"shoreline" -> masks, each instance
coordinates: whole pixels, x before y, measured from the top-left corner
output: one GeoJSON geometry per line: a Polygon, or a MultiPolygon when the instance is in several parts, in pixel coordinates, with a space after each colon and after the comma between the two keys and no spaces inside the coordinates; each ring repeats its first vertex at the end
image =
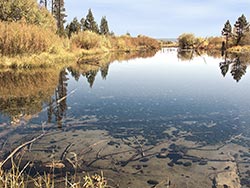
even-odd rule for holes
{"type": "MultiPolygon", "coordinates": [[[[93,61],[97,59],[97,56],[101,56],[109,54],[132,54],[136,53],[137,54],[151,52],[156,52],[164,48],[178,48],[178,43],[168,44],[164,44],[162,43],[160,49],[153,49],[137,46],[134,48],[129,48],[125,50],[123,49],[105,49],[100,48],[87,50],[83,49],[78,49],[74,52],[66,51],[60,52],[56,54],[52,54],[47,52],[44,52],[40,54],[27,54],[19,56],[7,57],[9,56],[2,56],[0,63],[0,70],[9,69],[23,69],[46,68],[58,68],[60,69],[66,66],[69,66],[75,63],[83,62],[87,60],[93,61]]],[[[250,46],[235,46],[225,50],[231,54],[239,54],[250,53],[250,46]]],[[[198,49],[198,52],[207,52],[205,53],[213,52],[217,52],[221,50],[214,48],[209,49],[198,49]]],[[[179,51],[186,51],[186,49],[182,49],[179,51]]],[[[197,50],[195,49],[188,49],[191,50],[197,50]]]]}
{"type": "Polygon", "coordinates": [[[44,68],[48,68],[57,67],[61,68],[65,66],[69,66],[75,63],[79,62],[79,60],[95,60],[97,56],[102,56],[108,54],[132,54],[136,53],[137,54],[151,52],[156,52],[160,50],[162,48],[155,50],[145,48],[143,49],[139,49],[117,50],[104,50],[100,49],[90,50],[80,50],[76,53],[72,52],[68,52],[57,54],[50,54],[46,52],[39,54],[30,54],[32,55],[27,54],[22,56],[18,56],[12,57],[2,56],[0,63],[0,70],[7,69],[23,69],[44,68]]]}

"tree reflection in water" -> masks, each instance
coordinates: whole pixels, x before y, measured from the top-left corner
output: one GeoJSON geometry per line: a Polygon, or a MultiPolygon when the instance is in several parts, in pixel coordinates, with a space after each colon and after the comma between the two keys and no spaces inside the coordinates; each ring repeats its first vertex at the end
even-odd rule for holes
{"type": "Polygon", "coordinates": [[[11,125],[19,125],[25,123],[31,119],[43,110],[43,104],[49,101],[51,96],[58,82],[58,71],[53,69],[37,69],[35,70],[2,70],[0,73],[0,111],[4,116],[8,117],[11,125]]]}
{"type": "MultiPolygon", "coordinates": [[[[221,57],[221,54],[223,58],[224,56],[224,61],[222,62],[220,62],[219,66],[221,70],[221,74],[225,77],[227,74],[229,70],[234,80],[236,80],[236,82],[239,82],[245,73],[246,73],[247,67],[250,62],[250,54],[248,53],[234,54],[228,54],[227,52],[213,51],[211,52],[207,51],[187,50],[178,50],[177,57],[179,60],[184,61],[190,61],[194,58],[200,56],[201,56],[205,53],[210,56],[217,58],[221,57]]],[[[206,62],[205,58],[204,61],[206,62]]]]}
{"type": "Polygon", "coordinates": [[[245,75],[247,67],[247,63],[249,62],[248,57],[249,59],[248,54],[234,54],[228,55],[226,52],[225,55],[224,61],[219,64],[221,71],[222,75],[225,77],[230,67],[231,71],[232,72],[230,72],[234,80],[235,80],[238,82],[240,81],[243,75],[245,75]]]}
{"type": "Polygon", "coordinates": [[[59,128],[63,127],[62,126],[62,121],[65,116],[66,116],[67,104],[67,82],[68,78],[67,77],[67,73],[65,69],[61,71],[59,75],[59,79],[57,88],[55,89],[55,93],[50,100],[49,103],[47,112],[48,116],[48,122],[51,122],[54,114],[55,117],[55,120],[59,128]],[[53,106],[54,102],[56,104],[53,106]]]}
{"type": "Polygon", "coordinates": [[[45,69],[15,70],[0,70],[0,112],[2,116],[8,120],[8,124],[15,125],[21,125],[26,123],[36,117],[41,112],[46,111],[47,119],[48,123],[56,123],[60,129],[63,125],[63,120],[66,115],[67,107],[67,98],[69,94],[67,90],[68,88],[67,82],[68,80],[67,75],[69,72],[73,78],[77,81],[82,77],[86,78],[91,88],[94,83],[96,75],[100,72],[103,79],[107,78],[110,63],[116,61],[127,60],[139,57],[145,58],[154,56],[157,51],[151,51],[147,52],[126,53],[114,53],[99,55],[97,61],[96,58],[86,60],[86,59],[73,64],[66,69],[53,69],[49,68],[45,69]]]}

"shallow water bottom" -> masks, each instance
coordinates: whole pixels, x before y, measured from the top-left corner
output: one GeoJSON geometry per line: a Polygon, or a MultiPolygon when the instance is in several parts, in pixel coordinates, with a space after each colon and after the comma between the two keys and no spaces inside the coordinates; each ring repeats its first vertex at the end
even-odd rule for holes
{"type": "MultiPolygon", "coordinates": [[[[185,140],[182,133],[170,139],[163,139],[155,145],[145,145],[147,139],[142,136],[135,136],[123,138],[115,138],[109,135],[108,131],[73,129],[69,129],[48,131],[42,138],[30,145],[20,151],[18,155],[24,162],[31,161],[36,170],[30,170],[33,174],[40,173],[44,171],[51,171],[50,163],[64,164],[56,167],[55,173],[60,176],[68,172],[81,174],[82,173],[99,173],[103,172],[110,186],[123,188],[134,187],[167,187],[171,188],[178,187],[209,188],[214,187],[231,187],[236,188],[245,187],[249,187],[249,183],[250,175],[249,170],[250,159],[249,150],[242,146],[228,142],[213,146],[203,146],[195,142],[185,140]]],[[[29,139],[30,135],[20,134],[15,134],[7,140],[1,154],[10,152],[10,144],[14,148],[29,139]]],[[[86,124],[83,126],[91,128],[94,125],[86,124]]],[[[172,128],[165,132],[173,132],[172,128]]],[[[238,139],[236,137],[231,139],[238,139]]]]}

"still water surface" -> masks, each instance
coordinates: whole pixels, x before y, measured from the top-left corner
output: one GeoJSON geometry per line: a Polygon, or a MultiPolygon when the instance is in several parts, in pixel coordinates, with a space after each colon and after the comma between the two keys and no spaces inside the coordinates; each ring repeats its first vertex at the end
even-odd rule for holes
{"type": "Polygon", "coordinates": [[[65,169],[59,169],[58,174],[65,170],[72,170],[72,155],[77,156],[78,171],[103,172],[110,180],[110,184],[115,187],[218,187],[222,186],[239,187],[250,187],[250,175],[249,171],[250,159],[250,74],[247,74],[248,56],[240,56],[214,57],[204,54],[193,58],[192,53],[184,54],[180,53],[175,49],[164,49],[149,57],[139,57],[128,60],[117,60],[98,62],[89,62],[84,65],[77,63],[58,72],[54,70],[27,73],[15,71],[4,71],[0,73],[1,90],[0,103],[0,138],[2,159],[13,148],[45,131],[46,135],[32,146],[23,156],[23,160],[31,160],[38,165],[37,170],[46,170],[43,164],[53,160],[57,160],[65,164],[65,169]]]}

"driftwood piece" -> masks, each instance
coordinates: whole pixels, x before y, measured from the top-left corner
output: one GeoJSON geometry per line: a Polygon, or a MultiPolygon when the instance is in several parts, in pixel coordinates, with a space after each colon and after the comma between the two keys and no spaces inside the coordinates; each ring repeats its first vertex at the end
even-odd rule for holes
{"type": "Polygon", "coordinates": [[[42,134],[36,137],[31,140],[26,142],[19,146],[11,152],[11,154],[2,162],[0,162],[0,168],[10,159],[21,149],[27,145],[28,145],[34,142],[39,139],[45,135],[45,133],[42,133],[42,134]]]}

